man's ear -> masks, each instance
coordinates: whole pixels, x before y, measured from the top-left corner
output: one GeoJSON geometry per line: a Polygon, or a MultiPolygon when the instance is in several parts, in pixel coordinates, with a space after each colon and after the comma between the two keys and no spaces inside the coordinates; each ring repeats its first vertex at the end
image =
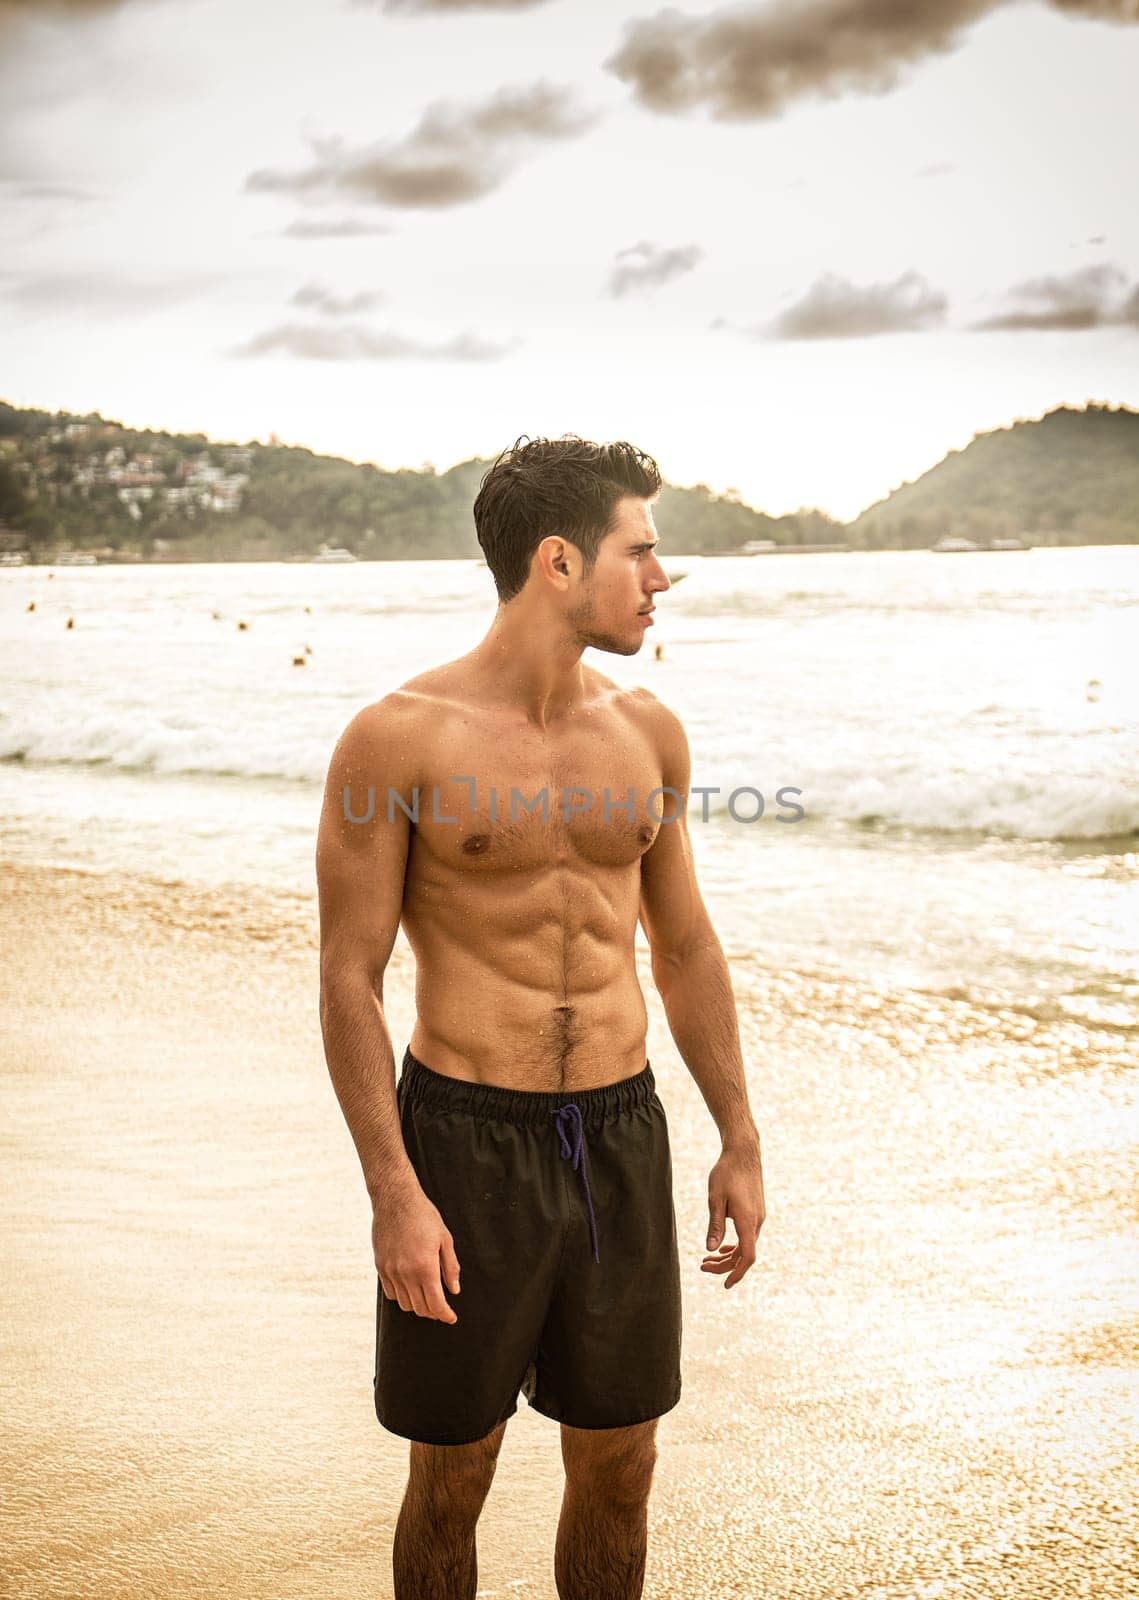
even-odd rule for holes
{"type": "MultiPolygon", "coordinates": [[[[549,554],[550,571],[566,577],[570,577],[570,564],[567,546],[564,540],[551,536],[548,541],[550,547],[549,554]]],[[[539,561],[542,560],[542,546],[539,545],[539,561]]]]}

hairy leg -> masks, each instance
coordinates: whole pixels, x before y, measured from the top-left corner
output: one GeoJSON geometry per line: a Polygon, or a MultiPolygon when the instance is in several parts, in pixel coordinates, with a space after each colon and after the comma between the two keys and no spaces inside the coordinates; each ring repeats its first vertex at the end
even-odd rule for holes
{"type": "Polygon", "coordinates": [[[562,1425],[561,1435],[566,1484],[555,1549],[555,1579],[560,1600],[639,1600],[643,1587],[647,1546],[647,1506],[655,1463],[657,1419],[628,1427],[602,1430],[583,1430],[562,1425]]]}
{"type": "Polygon", "coordinates": [[[409,1477],[395,1532],[393,1554],[395,1600],[474,1600],[477,1586],[476,1525],[495,1473],[499,1451],[507,1424],[503,1422],[483,1439],[467,1446],[435,1446],[411,1443],[409,1477]]]}

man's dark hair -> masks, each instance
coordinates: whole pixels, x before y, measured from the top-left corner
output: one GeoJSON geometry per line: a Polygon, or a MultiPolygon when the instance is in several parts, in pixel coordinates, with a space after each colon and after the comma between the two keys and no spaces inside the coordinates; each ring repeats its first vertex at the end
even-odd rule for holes
{"type": "Polygon", "coordinates": [[[625,441],[597,444],[569,434],[557,440],[522,436],[498,457],[483,477],[473,508],[478,539],[502,602],[511,600],[527,582],[533,553],[544,538],[559,534],[581,551],[587,573],[593,567],[601,540],[610,531],[616,506],[623,497],[654,498],[662,486],[656,460],[625,441]]]}

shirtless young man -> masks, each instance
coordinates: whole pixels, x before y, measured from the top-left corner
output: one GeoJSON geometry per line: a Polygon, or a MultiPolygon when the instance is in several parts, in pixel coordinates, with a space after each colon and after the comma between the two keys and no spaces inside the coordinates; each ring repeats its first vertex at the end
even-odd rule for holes
{"type": "Polygon", "coordinates": [[[655,462],[625,442],[600,446],[573,438],[519,442],[489,469],[475,503],[475,526],[500,598],[489,632],[469,654],[414,678],[353,717],[331,759],[317,848],[321,928],[321,1017],[329,1071],[361,1161],[374,1213],[372,1240],[378,1277],[375,1400],[380,1423],[411,1442],[409,1479],[394,1538],[396,1600],[471,1600],[476,1591],[476,1526],[518,1396],[560,1423],[566,1485],[554,1553],[561,1600],[625,1600],[642,1595],[657,1419],[680,1399],[681,1302],[667,1122],[646,1054],[646,1012],[633,949],[639,917],[673,1038],[720,1132],[723,1149],[710,1175],[706,1270],[736,1285],[753,1264],[764,1211],[760,1142],[749,1107],[729,970],[697,886],[685,816],[691,775],[687,742],[680,720],[645,689],[624,689],[581,661],[585,646],[630,656],[641,649],[656,598],[670,587],[657,558],[651,504],[661,486],[655,462]],[[384,972],[401,921],[416,959],[416,1020],[398,1086],[383,997],[384,972]]]}

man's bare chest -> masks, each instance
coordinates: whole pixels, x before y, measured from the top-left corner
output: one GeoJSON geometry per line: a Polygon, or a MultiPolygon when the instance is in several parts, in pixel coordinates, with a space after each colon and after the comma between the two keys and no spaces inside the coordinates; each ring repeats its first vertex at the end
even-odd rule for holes
{"type": "Polygon", "coordinates": [[[645,734],[618,718],[590,718],[550,733],[525,730],[475,716],[449,719],[425,747],[415,827],[417,845],[438,863],[458,870],[530,869],[573,862],[618,866],[632,863],[649,848],[670,808],[669,796],[661,794],[660,762],[645,734]]]}

